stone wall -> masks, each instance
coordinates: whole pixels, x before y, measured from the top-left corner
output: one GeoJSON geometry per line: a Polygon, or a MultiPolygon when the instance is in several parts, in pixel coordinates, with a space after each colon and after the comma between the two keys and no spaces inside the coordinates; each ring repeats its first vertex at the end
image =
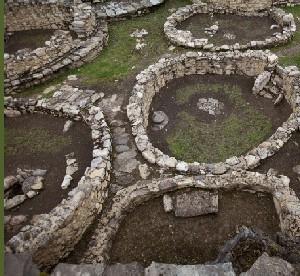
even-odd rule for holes
{"type": "Polygon", "coordinates": [[[5,76],[4,85],[6,93],[19,89],[20,86],[26,87],[40,83],[50,78],[52,74],[64,68],[71,68],[78,67],[94,58],[104,47],[107,43],[108,35],[107,22],[102,21],[96,22],[95,14],[93,9],[90,5],[77,1],[70,3],[59,1],[48,2],[43,0],[19,1],[14,0],[6,3],[7,18],[6,23],[7,30],[14,31],[45,28],[49,29],[63,29],[68,31],[58,30],[50,40],[45,42],[45,46],[32,51],[24,50],[19,50],[14,55],[4,54],[4,66],[5,76]],[[72,37],[69,31],[73,30],[79,38],[72,37]],[[27,20],[22,18],[30,18],[31,23],[27,23],[27,20]]]}
{"type": "Polygon", "coordinates": [[[296,30],[296,25],[292,14],[288,14],[280,8],[273,8],[263,12],[251,11],[244,12],[238,11],[228,10],[219,6],[209,5],[200,2],[199,4],[188,5],[180,8],[168,18],[164,25],[164,33],[171,42],[181,46],[196,48],[203,48],[204,50],[215,51],[258,49],[277,46],[281,44],[286,43],[292,38],[296,30]],[[229,45],[226,44],[222,45],[215,45],[206,38],[196,38],[190,31],[177,29],[178,24],[197,14],[212,14],[210,13],[225,14],[236,14],[244,16],[258,16],[256,17],[268,16],[272,18],[283,30],[275,36],[271,37],[266,37],[265,40],[251,41],[243,44],[237,43],[229,45]]]}
{"type": "MultiPolygon", "coordinates": [[[[216,5],[220,7],[223,7],[229,10],[248,11],[256,11],[263,10],[271,8],[272,4],[272,0],[205,0],[206,3],[216,5]]],[[[192,0],[194,4],[195,3],[203,2],[205,1],[197,0],[192,0]]]]}
{"type": "Polygon", "coordinates": [[[40,29],[68,29],[68,26],[72,20],[72,17],[70,8],[63,5],[53,4],[28,4],[17,2],[5,4],[5,28],[7,32],[21,31],[25,30],[40,29]]]}
{"type": "Polygon", "coordinates": [[[231,190],[235,189],[255,192],[258,191],[268,193],[272,195],[280,222],[280,227],[283,234],[295,239],[300,239],[300,202],[293,190],[289,189],[289,179],[285,176],[277,177],[251,172],[242,171],[240,172],[234,172],[220,176],[197,176],[193,177],[177,176],[165,179],[155,179],[150,182],[142,181],[125,189],[120,190],[113,199],[111,208],[103,215],[99,221],[98,226],[91,240],[91,245],[80,262],[93,263],[99,262],[104,263],[109,262],[111,245],[126,214],[141,204],[151,199],[162,195],[171,191],[192,187],[208,190],[231,190]]]}
{"type": "Polygon", "coordinates": [[[299,81],[300,72],[298,68],[290,67],[286,69],[277,66],[278,59],[276,55],[266,51],[249,51],[243,52],[228,52],[218,53],[188,52],[179,56],[169,56],[161,59],[155,64],[151,65],[136,77],[137,82],[133,89],[127,108],[127,114],[132,126],[132,132],[135,137],[136,144],[145,159],[152,164],[156,164],[164,168],[174,169],[180,173],[195,174],[214,174],[218,175],[223,174],[230,170],[250,169],[258,166],[261,161],[275,154],[289,139],[294,131],[300,128],[300,89],[298,85],[292,83],[299,81]],[[153,146],[147,135],[147,131],[149,111],[152,99],[167,83],[173,79],[182,77],[186,75],[198,74],[202,75],[206,74],[243,75],[261,79],[261,74],[265,76],[265,71],[270,78],[261,90],[270,92],[271,97],[286,97],[294,111],[283,125],[277,129],[274,134],[265,141],[244,155],[239,157],[233,156],[219,163],[210,164],[206,163],[188,163],[169,156],[153,146]],[[280,74],[275,73],[281,70],[280,74]],[[276,78],[276,82],[271,81],[276,78]]]}
{"type": "Polygon", "coordinates": [[[54,93],[53,97],[48,99],[44,98],[39,100],[29,99],[14,99],[10,97],[5,99],[5,113],[12,110],[18,111],[23,114],[28,113],[49,113],[55,116],[64,116],[73,120],[81,120],[88,124],[91,129],[91,134],[93,141],[93,157],[90,167],[87,167],[84,174],[76,187],[68,193],[68,198],[63,200],[60,204],[47,214],[43,214],[26,226],[22,228],[18,234],[10,239],[7,244],[6,250],[16,253],[27,251],[31,253],[35,262],[41,267],[47,267],[56,264],[62,258],[67,256],[73,249],[95,217],[102,209],[102,205],[107,197],[108,185],[110,179],[111,159],[111,137],[109,129],[100,108],[93,105],[100,97],[95,91],[87,90],[83,90],[65,85],[54,93]]]}

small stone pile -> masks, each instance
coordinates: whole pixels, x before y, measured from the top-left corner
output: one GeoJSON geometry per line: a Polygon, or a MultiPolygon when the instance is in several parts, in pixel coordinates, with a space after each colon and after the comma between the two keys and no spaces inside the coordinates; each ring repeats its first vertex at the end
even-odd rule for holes
{"type": "Polygon", "coordinates": [[[34,170],[27,170],[18,168],[16,176],[11,175],[4,178],[4,189],[5,193],[4,200],[4,204],[5,210],[11,209],[23,203],[27,199],[33,198],[35,196],[39,193],[39,191],[43,189],[43,185],[44,177],[47,172],[47,170],[38,169],[34,170]],[[22,189],[22,194],[15,195],[13,190],[18,187],[22,189]]]}
{"type": "Polygon", "coordinates": [[[137,30],[139,29],[135,30],[132,34],[131,32],[130,37],[135,38],[136,38],[136,43],[135,50],[139,51],[141,50],[147,45],[144,39],[144,37],[148,35],[148,31],[144,30],[146,29],[137,30]]]}
{"type": "Polygon", "coordinates": [[[200,98],[198,101],[197,105],[198,109],[203,111],[208,112],[209,115],[213,115],[214,116],[222,114],[224,112],[222,111],[224,108],[224,104],[216,99],[212,98],[200,98]]]}

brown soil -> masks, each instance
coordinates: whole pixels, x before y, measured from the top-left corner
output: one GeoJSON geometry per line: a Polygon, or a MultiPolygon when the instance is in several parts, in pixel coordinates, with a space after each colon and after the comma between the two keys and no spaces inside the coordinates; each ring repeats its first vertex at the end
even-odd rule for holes
{"type": "Polygon", "coordinates": [[[236,43],[245,44],[253,40],[264,40],[268,37],[271,37],[274,33],[283,31],[281,28],[270,30],[271,25],[276,25],[276,22],[271,18],[267,16],[262,17],[254,16],[225,15],[216,14],[212,17],[207,14],[198,14],[189,18],[183,22],[179,24],[177,28],[183,30],[187,30],[191,31],[194,36],[198,38],[205,38],[209,39],[209,42],[218,45],[227,44],[231,45],[236,43]],[[205,34],[204,30],[215,24],[217,20],[219,24],[219,29],[217,33],[212,37],[207,34],[205,34]],[[223,36],[227,33],[233,34],[237,37],[231,41],[223,36]]]}
{"type": "Polygon", "coordinates": [[[254,96],[252,93],[252,88],[254,83],[254,79],[249,77],[233,75],[229,76],[221,75],[193,75],[187,76],[170,81],[167,86],[163,87],[159,93],[154,96],[150,109],[152,111],[160,110],[166,113],[169,119],[168,125],[161,131],[153,131],[152,128],[153,124],[151,120],[152,113],[150,112],[149,121],[148,132],[150,139],[154,146],[158,148],[167,154],[172,155],[172,153],[169,148],[166,139],[178,125],[179,121],[178,114],[182,111],[188,112],[191,115],[197,117],[198,120],[205,123],[210,123],[214,121],[219,122],[223,120],[232,113],[239,115],[240,111],[233,107],[231,102],[226,94],[222,93],[204,92],[193,95],[186,104],[178,104],[176,97],[176,92],[181,90],[188,86],[197,84],[212,85],[218,84],[231,86],[236,85],[241,89],[242,96],[246,102],[256,110],[260,112],[270,119],[272,126],[272,131],[274,131],[286,120],[292,111],[288,103],[284,101],[278,106],[275,107],[270,99],[267,99],[260,96],[254,96]],[[224,103],[224,114],[213,116],[209,115],[207,112],[201,111],[197,108],[197,102],[200,97],[206,98],[211,97],[217,99],[223,103],[224,103]]]}
{"type": "Polygon", "coordinates": [[[219,213],[216,215],[209,215],[190,218],[177,218],[172,214],[166,213],[163,208],[162,197],[149,201],[137,208],[131,213],[129,213],[121,225],[112,246],[111,253],[111,263],[127,263],[135,261],[148,265],[153,261],[166,263],[189,264],[203,263],[214,260],[217,256],[220,248],[235,232],[238,227],[243,225],[255,227],[261,229],[272,236],[279,230],[278,226],[279,222],[271,196],[256,194],[251,194],[244,192],[219,192],[219,213]]]}
{"type": "Polygon", "coordinates": [[[40,47],[44,47],[45,45],[45,41],[49,40],[52,35],[53,35],[54,31],[54,30],[37,29],[35,30],[31,30],[14,32],[8,39],[5,44],[5,52],[10,54],[14,54],[16,51],[27,48],[33,50],[40,47]]]}
{"type": "Polygon", "coordinates": [[[295,191],[298,197],[300,197],[300,177],[293,171],[293,167],[300,164],[300,132],[296,132],[284,146],[273,156],[263,161],[259,167],[255,170],[260,172],[265,173],[271,168],[277,170],[280,175],[284,175],[288,176],[291,180],[290,184],[291,188],[295,191]]]}
{"type": "MultiPolygon", "coordinates": [[[[89,166],[92,159],[92,149],[93,145],[91,140],[89,128],[84,124],[80,122],[76,122],[65,135],[71,138],[71,144],[63,147],[59,152],[54,153],[42,153],[36,154],[29,152],[25,154],[21,154],[5,156],[5,165],[4,172],[5,176],[12,175],[16,175],[17,168],[30,169],[46,169],[47,171],[44,182],[44,188],[38,195],[31,199],[27,199],[23,204],[11,210],[5,212],[5,215],[26,215],[30,218],[34,215],[47,213],[60,203],[62,199],[66,198],[69,191],[76,186],[81,177],[84,173],[86,167],[89,166]],[[64,190],[60,187],[65,174],[66,166],[65,155],[74,152],[80,169],[73,175],[73,179],[69,188],[64,190]]],[[[34,114],[36,115],[28,115],[16,118],[5,119],[5,128],[28,129],[33,126],[37,128],[46,128],[53,136],[62,134],[63,127],[66,119],[53,117],[48,115],[34,114]]],[[[7,240],[15,233],[5,233],[5,239],[7,240]]]]}

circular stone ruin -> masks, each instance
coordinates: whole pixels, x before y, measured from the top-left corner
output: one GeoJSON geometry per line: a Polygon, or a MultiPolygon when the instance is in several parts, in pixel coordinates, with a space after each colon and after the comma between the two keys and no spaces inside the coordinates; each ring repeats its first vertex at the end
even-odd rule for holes
{"type": "Polygon", "coordinates": [[[164,25],[164,30],[165,34],[170,41],[175,44],[186,47],[202,49],[212,51],[242,50],[249,49],[258,49],[276,46],[280,44],[287,43],[292,37],[297,28],[292,14],[288,14],[281,9],[277,8],[273,8],[266,11],[244,11],[228,10],[224,8],[199,2],[201,3],[186,6],[178,9],[175,13],[168,17],[164,25]],[[241,26],[249,27],[249,25],[253,25],[253,31],[247,33],[241,26]],[[193,31],[188,30],[182,30],[189,20],[193,31]],[[256,34],[262,37],[266,35],[267,37],[254,40],[253,33],[256,34]],[[268,20],[261,24],[271,24],[267,27],[258,23],[266,18],[268,20]],[[193,32],[198,33],[197,37],[193,32]],[[271,20],[274,22],[272,26],[271,20]]]}
{"type": "MultiPolygon", "coordinates": [[[[62,258],[68,255],[82,236],[97,214],[102,211],[102,206],[108,194],[108,184],[110,180],[111,159],[111,137],[109,129],[100,108],[92,105],[101,97],[92,90],[82,90],[66,85],[62,85],[54,94],[52,98],[43,98],[39,100],[31,99],[15,99],[8,96],[5,101],[5,116],[10,117],[20,116],[23,114],[48,114],[52,116],[68,118],[69,121],[80,121],[86,123],[90,130],[93,144],[92,159],[89,166],[85,168],[84,173],[78,182],[62,201],[48,213],[42,214],[35,217],[5,244],[8,252],[18,253],[26,251],[32,254],[34,261],[41,267],[48,267],[55,264],[62,258]]],[[[62,182],[62,189],[69,178],[70,165],[74,163],[66,161],[66,174],[62,182]]]]}
{"type": "Polygon", "coordinates": [[[300,75],[300,73],[297,67],[291,67],[283,68],[277,65],[277,56],[267,51],[252,51],[250,50],[243,53],[239,52],[225,52],[217,55],[212,53],[190,52],[175,57],[171,56],[163,58],[155,64],[150,66],[136,77],[137,82],[133,89],[127,108],[127,114],[132,126],[132,131],[138,148],[146,160],[163,168],[172,168],[181,173],[200,174],[222,174],[230,170],[251,169],[257,167],[261,161],[275,154],[289,139],[294,131],[299,129],[300,94],[299,87],[295,82],[295,77],[300,75]],[[209,77],[211,74],[218,75],[224,75],[228,77],[243,76],[256,78],[252,90],[255,95],[273,97],[275,104],[284,97],[291,106],[292,113],[286,121],[279,127],[275,131],[269,138],[248,152],[240,156],[229,156],[223,162],[215,163],[184,162],[177,159],[166,154],[159,149],[153,146],[148,136],[147,131],[150,109],[155,94],[160,92],[171,80],[191,75],[200,75],[209,77]]]}
{"type": "Polygon", "coordinates": [[[6,93],[15,90],[21,87],[27,87],[42,82],[50,77],[54,73],[63,68],[71,68],[80,66],[85,62],[90,60],[98,54],[106,44],[108,36],[107,31],[107,23],[101,20],[97,21],[94,10],[90,5],[76,0],[70,2],[61,0],[50,1],[38,0],[31,0],[29,1],[10,1],[5,3],[5,28],[7,44],[9,44],[10,37],[22,46],[22,45],[36,47],[36,40],[41,40],[46,39],[45,35],[40,38],[41,33],[52,34],[50,38],[40,47],[33,49],[26,48],[20,49],[14,53],[4,53],[4,62],[5,78],[4,83],[6,93]],[[24,40],[28,42],[22,44],[24,40]]]}
{"type": "MultiPolygon", "coordinates": [[[[284,176],[279,177],[273,176],[268,176],[258,173],[241,171],[225,174],[221,176],[197,176],[193,177],[177,176],[173,178],[159,179],[153,179],[152,182],[141,182],[119,191],[113,199],[111,207],[100,219],[95,232],[91,238],[88,248],[79,263],[99,263],[110,264],[115,261],[111,260],[115,240],[119,238],[120,231],[125,220],[129,212],[135,212],[139,206],[147,202],[150,202],[159,197],[164,196],[164,211],[169,212],[166,208],[165,196],[175,191],[184,191],[188,188],[193,188],[194,192],[210,193],[217,197],[219,192],[224,191],[229,191],[230,193],[235,190],[267,193],[272,196],[279,220],[279,227],[283,234],[295,240],[299,239],[300,235],[300,225],[299,200],[293,191],[289,187],[288,178],[284,176]]],[[[162,262],[161,255],[165,249],[164,246],[165,233],[160,238],[158,233],[156,239],[152,245],[160,248],[152,248],[157,253],[152,260],[147,259],[147,263],[154,261],[162,262]]],[[[133,240],[130,246],[141,255],[138,261],[143,261],[145,250],[151,250],[151,243],[146,239],[141,242],[133,240]],[[148,244],[147,249],[143,246],[137,246],[145,243],[148,244]]],[[[184,197],[181,203],[185,206],[180,210],[199,211],[199,207],[204,207],[206,200],[203,198],[196,203],[184,197]]],[[[145,222],[146,226],[141,230],[143,233],[151,231],[151,226],[155,227],[157,220],[155,219],[150,221],[145,222]]],[[[176,251],[182,245],[175,243],[173,234],[169,234],[172,241],[176,244],[174,249],[176,253],[176,258],[184,255],[184,252],[176,251]]],[[[163,225],[161,229],[162,233],[168,232],[168,225],[163,225]]],[[[202,237],[201,231],[200,230],[190,239],[202,237]]],[[[133,235],[141,229],[135,229],[135,231],[128,231],[133,235]]],[[[184,219],[181,213],[181,221],[178,225],[182,225],[184,219]]],[[[215,237],[220,233],[220,229],[216,229],[215,237]]],[[[175,260],[168,259],[166,263],[171,263],[175,260]]],[[[171,229],[170,233],[176,232],[177,229],[171,229]]],[[[147,211],[144,207],[145,216],[148,217],[147,211]]],[[[178,209],[178,196],[175,203],[178,209]]],[[[194,261],[188,258],[187,263],[194,261]]],[[[211,217],[212,221],[216,220],[216,217],[211,217]]],[[[193,234],[186,230],[185,234],[193,234]]],[[[196,215],[190,213],[191,218],[196,215]]],[[[138,260],[130,259],[129,262],[138,260]]],[[[228,209],[223,212],[230,212],[228,209]]],[[[135,238],[140,239],[140,235],[135,238]]],[[[127,255],[123,257],[127,260],[127,255]]],[[[120,239],[118,242],[120,247],[120,239]]]]}

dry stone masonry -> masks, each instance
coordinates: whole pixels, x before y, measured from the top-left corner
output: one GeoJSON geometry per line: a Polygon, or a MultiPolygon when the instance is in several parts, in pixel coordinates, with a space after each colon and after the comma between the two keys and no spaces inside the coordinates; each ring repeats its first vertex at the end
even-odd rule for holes
{"type": "Polygon", "coordinates": [[[132,132],[135,137],[136,144],[145,159],[152,164],[156,164],[163,168],[175,169],[177,172],[189,174],[212,174],[219,175],[231,170],[249,169],[257,167],[261,161],[275,154],[288,140],[294,131],[298,130],[300,125],[300,97],[299,80],[300,72],[297,67],[291,67],[283,68],[277,65],[277,56],[267,51],[255,51],[249,50],[245,52],[227,52],[216,54],[214,53],[190,52],[177,56],[168,56],[161,59],[155,64],[151,65],[136,77],[137,82],[133,89],[127,108],[127,114],[132,126],[132,132]],[[234,156],[227,159],[220,163],[211,164],[194,162],[195,163],[188,163],[176,159],[165,154],[159,149],[154,147],[148,137],[147,130],[150,105],[155,94],[171,80],[191,74],[204,74],[245,75],[253,78],[257,77],[255,88],[259,82],[260,84],[261,95],[269,94],[275,100],[280,96],[284,96],[294,111],[283,125],[277,129],[274,134],[265,141],[244,155],[239,157],[234,156]],[[267,71],[271,74],[269,82],[264,81],[261,84],[261,74],[267,71]]]}
{"type": "MultiPolygon", "coordinates": [[[[257,11],[245,12],[238,12],[217,6],[213,5],[213,6],[200,2],[197,4],[189,5],[178,9],[175,13],[168,17],[164,25],[164,30],[166,37],[173,43],[182,46],[207,50],[212,51],[220,51],[254,49],[258,49],[276,46],[289,41],[292,37],[296,30],[296,25],[292,14],[288,14],[279,8],[274,8],[261,12],[257,11]],[[265,16],[269,16],[282,28],[282,32],[276,34],[276,35],[267,38],[263,41],[249,41],[248,43],[244,44],[237,43],[229,45],[226,44],[222,45],[215,45],[206,38],[196,38],[190,31],[184,30],[180,30],[176,27],[179,23],[184,21],[190,17],[199,14],[213,14],[211,13],[222,14],[236,14],[246,16],[255,16],[260,17],[265,16]]],[[[218,32],[218,25],[214,25],[205,31],[211,34],[218,32]]]]}
{"type": "Polygon", "coordinates": [[[6,11],[6,28],[7,32],[13,32],[25,30],[42,29],[52,29],[57,30],[49,41],[45,41],[45,46],[32,51],[27,49],[17,51],[15,54],[4,54],[4,67],[5,75],[4,86],[7,93],[23,86],[27,87],[31,85],[40,83],[50,78],[52,74],[66,67],[71,68],[80,66],[95,57],[103,48],[106,44],[108,38],[107,29],[107,23],[103,21],[96,22],[94,10],[89,4],[81,3],[76,0],[73,5],[69,5],[60,1],[53,1],[50,3],[46,1],[35,1],[15,1],[7,2],[5,7],[6,11]],[[76,37],[73,38],[70,31],[74,32],[76,37]],[[27,25],[27,19],[31,20],[27,25]],[[46,17],[42,16],[46,13],[46,17]]]}
{"type": "MultiPolygon", "coordinates": [[[[70,253],[75,245],[80,239],[87,228],[92,222],[95,216],[102,210],[102,206],[107,196],[108,190],[108,184],[110,180],[111,159],[111,151],[112,151],[110,131],[100,108],[93,104],[101,97],[93,90],[82,90],[65,84],[58,89],[51,98],[33,99],[27,99],[7,97],[5,100],[5,110],[16,110],[22,114],[27,113],[49,113],[55,116],[63,116],[76,121],[81,120],[90,126],[93,143],[93,158],[89,167],[87,167],[84,174],[76,187],[68,193],[68,199],[65,199],[49,213],[41,215],[35,220],[28,225],[22,228],[18,234],[10,239],[7,244],[7,250],[14,252],[22,252],[27,251],[31,253],[35,262],[41,267],[51,266],[70,253]]],[[[67,167],[66,173],[69,175],[76,170],[76,161],[71,154],[66,157],[67,167]]]]}

